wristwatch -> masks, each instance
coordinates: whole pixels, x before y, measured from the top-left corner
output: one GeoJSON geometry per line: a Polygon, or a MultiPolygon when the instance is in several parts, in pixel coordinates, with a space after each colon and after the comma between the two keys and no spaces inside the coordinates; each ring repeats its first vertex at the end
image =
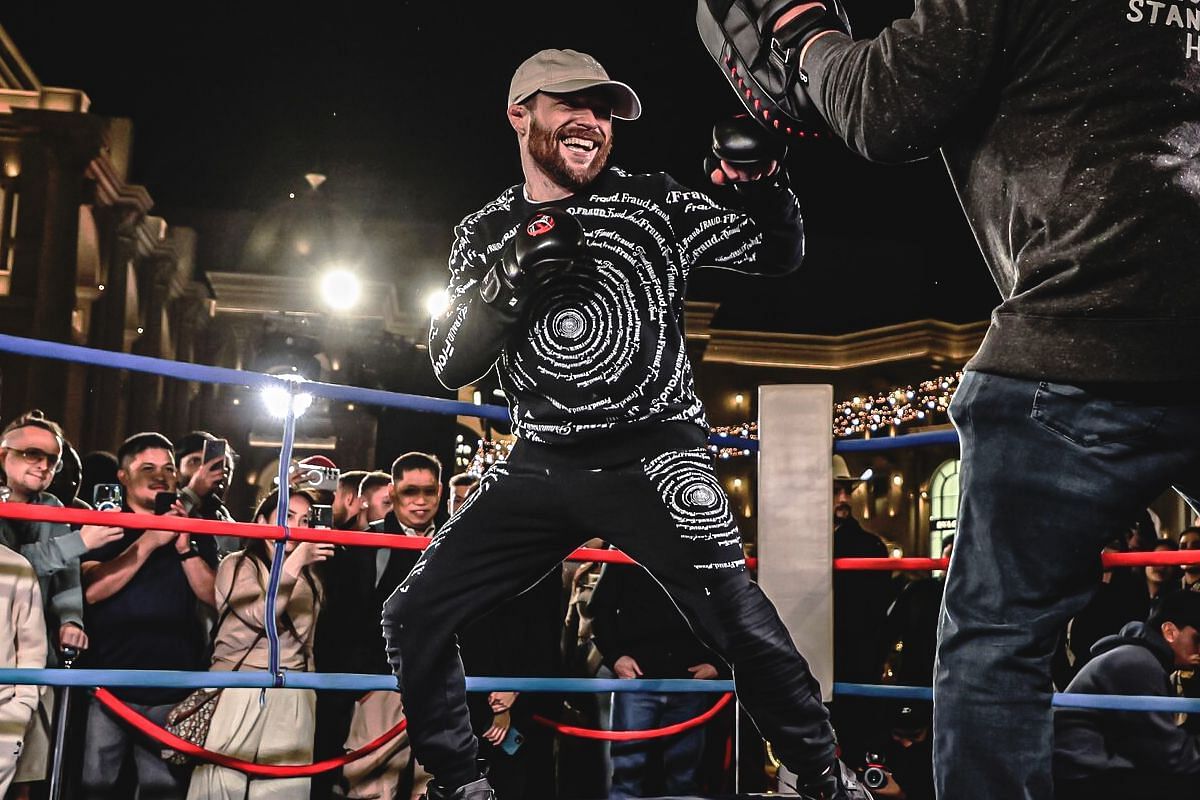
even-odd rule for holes
{"type": "Polygon", "coordinates": [[[178,558],[180,561],[184,561],[194,557],[200,556],[200,552],[195,542],[189,540],[189,548],[186,552],[178,553],[178,558]]]}

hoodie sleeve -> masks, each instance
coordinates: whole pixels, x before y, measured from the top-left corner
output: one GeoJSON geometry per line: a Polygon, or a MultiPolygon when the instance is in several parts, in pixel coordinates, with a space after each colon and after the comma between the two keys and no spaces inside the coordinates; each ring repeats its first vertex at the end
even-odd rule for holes
{"type": "Polygon", "coordinates": [[[842,34],[825,35],[812,42],[801,65],[810,78],[808,93],[828,124],[850,147],[869,159],[882,162],[907,162],[934,154],[958,116],[976,100],[1002,56],[1001,36],[1007,0],[916,0],[914,14],[895,22],[872,40],[853,41],[842,34]]]}

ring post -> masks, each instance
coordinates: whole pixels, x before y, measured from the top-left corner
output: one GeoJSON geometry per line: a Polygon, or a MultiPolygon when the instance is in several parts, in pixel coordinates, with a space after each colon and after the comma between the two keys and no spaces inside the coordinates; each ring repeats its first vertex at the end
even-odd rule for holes
{"type": "MultiPolygon", "coordinates": [[[[833,696],[832,509],[832,387],[828,385],[778,385],[759,388],[758,536],[759,584],[774,604],[822,689],[822,700],[829,703],[833,696]]],[[[779,774],[781,787],[795,780],[781,765],[779,774]]]]}
{"type": "Polygon", "coordinates": [[[830,702],[833,688],[832,525],[832,441],[831,437],[832,387],[828,385],[778,385],[759,388],[759,423],[760,439],[758,492],[759,522],[758,531],[759,583],[773,603],[822,688],[822,700],[830,702]]]}

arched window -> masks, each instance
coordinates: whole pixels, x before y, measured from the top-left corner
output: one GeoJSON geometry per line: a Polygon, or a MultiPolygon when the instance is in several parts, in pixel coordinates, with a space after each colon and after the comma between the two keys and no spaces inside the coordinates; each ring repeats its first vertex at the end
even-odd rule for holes
{"type": "Polygon", "coordinates": [[[944,539],[955,532],[957,523],[957,513],[959,497],[959,459],[951,459],[944,462],[936,468],[929,482],[930,514],[930,557],[941,557],[944,539]]]}

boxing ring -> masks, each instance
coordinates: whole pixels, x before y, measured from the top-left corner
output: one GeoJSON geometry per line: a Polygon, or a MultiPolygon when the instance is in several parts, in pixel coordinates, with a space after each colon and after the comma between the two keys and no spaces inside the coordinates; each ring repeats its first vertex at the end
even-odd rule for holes
{"type": "MultiPolygon", "coordinates": [[[[760,439],[731,436],[711,436],[709,445],[758,452],[761,518],[759,574],[768,595],[775,600],[802,651],[826,664],[813,672],[834,695],[900,700],[933,701],[929,687],[836,683],[831,680],[831,620],[817,620],[813,631],[788,611],[790,587],[800,584],[788,558],[775,561],[766,530],[781,530],[805,513],[809,539],[820,535],[825,544],[792,556],[804,560],[801,569],[825,576],[818,590],[827,594],[833,570],[945,570],[946,560],[929,558],[832,559],[828,514],[830,453],[858,453],[958,443],[954,430],[923,432],[882,438],[832,441],[829,430],[830,387],[769,387],[760,389],[760,439]],[[826,465],[819,475],[795,471],[797,457],[826,465]],[[798,456],[796,442],[824,440],[813,452],[798,456]],[[787,584],[769,582],[772,571],[785,573],[787,584]],[[825,498],[808,509],[808,498],[825,498]],[[825,558],[811,558],[811,552],[825,553],[825,558]]],[[[126,722],[164,746],[256,776],[277,777],[314,774],[337,767],[384,744],[404,729],[403,721],[372,743],[343,757],[306,765],[253,764],[213,753],[176,738],[115,698],[105,687],[144,686],[187,688],[290,688],[360,692],[397,689],[391,675],[297,672],[280,669],[277,618],[266,616],[269,667],[266,672],[79,669],[0,669],[0,683],[95,688],[97,699],[126,722]]],[[[147,373],[181,380],[257,388],[280,387],[293,396],[304,393],[327,399],[438,414],[509,421],[505,408],[212,367],[0,334],[0,352],[147,373]]],[[[123,512],[96,511],[1,503],[0,518],[174,531],[181,533],[422,550],[430,541],[425,537],[381,537],[376,534],[249,523],[234,523],[123,512]]],[[[567,726],[545,718],[537,720],[562,735],[611,740],[664,737],[706,723],[732,701],[733,680],[467,677],[470,692],[513,691],[567,693],[612,692],[685,692],[724,693],[709,711],[687,722],[651,731],[603,731],[567,726]]],[[[1053,699],[1054,706],[1144,712],[1200,713],[1200,699],[1058,693],[1053,699]]],[[[1105,567],[1200,564],[1200,551],[1104,554],[1105,567]]],[[[296,429],[294,406],[288,403],[280,451],[279,508],[287,508],[289,488],[288,468],[296,429]]],[[[569,560],[630,564],[635,562],[619,551],[578,548],[569,560]]],[[[273,608],[279,586],[285,548],[275,548],[266,603],[273,608]]],[[[51,776],[51,797],[61,779],[56,770],[51,776]]]]}

